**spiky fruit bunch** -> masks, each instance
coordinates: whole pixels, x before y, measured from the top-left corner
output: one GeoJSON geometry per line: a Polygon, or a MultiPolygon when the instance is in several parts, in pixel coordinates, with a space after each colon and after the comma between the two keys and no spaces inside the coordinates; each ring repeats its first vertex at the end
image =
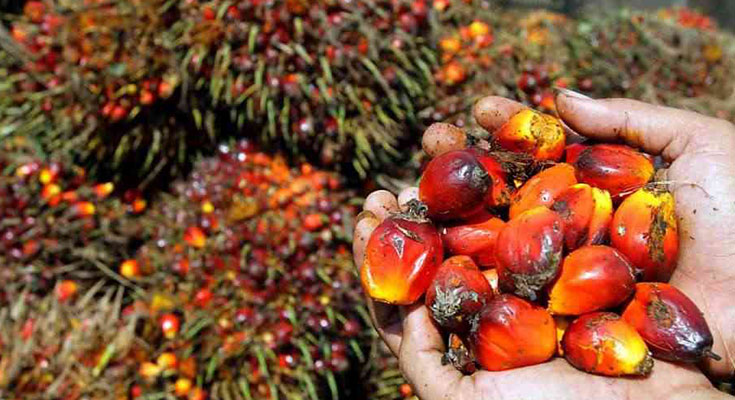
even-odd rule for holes
{"type": "Polygon", "coordinates": [[[231,2],[219,1],[207,2],[179,2],[182,21],[175,26],[176,35],[182,35],[181,52],[186,55],[184,62],[193,77],[194,84],[215,108],[224,107],[231,112],[232,129],[253,131],[262,128],[261,139],[282,143],[291,152],[328,164],[347,163],[363,175],[371,165],[396,158],[402,123],[415,122],[417,109],[430,96],[432,60],[426,37],[430,31],[428,21],[432,8],[428,0],[379,1],[370,3],[330,0],[308,1],[297,0],[261,2],[243,1],[231,2]]]}
{"type": "Polygon", "coordinates": [[[202,161],[195,169],[190,180],[174,184],[174,194],[165,196],[147,215],[150,240],[141,247],[133,261],[140,267],[135,282],[153,296],[131,304],[126,312],[142,319],[144,327],[138,332],[150,350],[141,356],[149,368],[141,369],[135,378],[144,394],[166,393],[182,378],[201,385],[213,397],[242,396],[260,399],[290,396],[299,393],[321,398],[358,390],[342,381],[348,373],[354,372],[367,355],[363,299],[347,246],[355,210],[350,203],[351,193],[342,189],[338,176],[317,170],[307,164],[292,169],[283,158],[255,151],[249,143],[241,142],[232,146],[222,146],[217,157],[202,161]],[[178,360],[178,367],[161,368],[157,360],[163,352],[170,353],[164,361],[178,360]]]}
{"type": "Polygon", "coordinates": [[[208,139],[203,134],[190,135],[203,126],[195,124],[194,111],[182,112],[178,106],[178,87],[181,80],[174,52],[167,47],[168,39],[160,35],[177,17],[175,8],[163,1],[72,1],[44,0],[27,2],[23,14],[10,26],[12,55],[18,61],[8,72],[10,86],[2,89],[15,101],[2,110],[15,117],[6,133],[18,135],[34,135],[46,151],[62,151],[95,164],[95,170],[116,171],[135,165],[138,181],[164,171],[166,166],[182,164],[183,151],[188,145],[199,144],[208,139]]]}
{"type": "Polygon", "coordinates": [[[21,295],[31,298],[45,295],[55,289],[61,301],[75,296],[79,285],[90,285],[101,279],[106,280],[119,278],[111,270],[129,249],[135,237],[134,220],[127,215],[133,208],[120,199],[109,197],[115,188],[112,183],[92,183],[87,180],[84,169],[60,161],[46,161],[28,148],[18,139],[13,147],[6,141],[0,161],[0,218],[3,222],[0,228],[0,262],[4,266],[0,271],[0,307],[21,295]]]}

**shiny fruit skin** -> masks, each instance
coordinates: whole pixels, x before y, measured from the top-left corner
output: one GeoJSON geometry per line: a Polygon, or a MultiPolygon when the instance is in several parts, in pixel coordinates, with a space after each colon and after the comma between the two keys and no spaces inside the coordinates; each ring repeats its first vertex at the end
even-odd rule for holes
{"type": "Polygon", "coordinates": [[[548,310],[555,315],[580,315],[595,311],[609,309],[625,302],[633,293],[635,285],[635,279],[634,270],[626,258],[613,248],[606,246],[584,246],[569,254],[564,260],[559,277],[550,288],[548,310]]]}
{"type": "Polygon", "coordinates": [[[623,312],[623,319],[636,329],[650,347],[654,357],[670,361],[685,362],[697,362],[708,356],[712,356],[713,337],[703,314],[693,301],[678,289],[668,284],[662,283],[637,283],[635,295],[623,312]]]}
{"type": "Polygon", "coordinates": [[[428,214],[431,219],[445,220],[466,218],[482,210],[487,194],[491,189],[492,183],[486,170],[473,154],[466,150],[455,150],[440,155],[429,162],[421,178],[419,186],[419,198],[428,208],[428,214]]]}
{"type": "Polygon", "coordinates": [[[508,174],[503,165],[492,153],[476,147],[469,149],[483,166],[489,175],[492,182],[492,187],[488,194],[486,201],[486,205],[491,208],[504,207],[510,204],[512,191],[508,183],[508,174]]]}
{"type": "Polygon", "coordinates": [[[563,350],[566,360],[576,368],[590,373],[607,376],[644,376],[649,374],[653,367],[653,360],[645,343],[635,329],[624,321],[617,314],[606,312],[597,312],[584,315],[572,322],[566,331],[562,340],[563,350]]]}
{"type": "Polygon", "coordinates": [[[585,184],[576,184],[568,188],[557,197],[551,208],[560,215],[565,224],[565,245],[567,250],[572,251],[584,245],[593,245],[605,243],[608,237],[609,228],[613,215],[613,206],[611,198],[608,192],[585,184]]]}
{"type": "Polygon", "coordinates": [[[430,284],[443,259],[443,248],[440,236],[435,227],[427,220],[409,218],[405,216],[397,215],[386,218],[373,232],[366,246],[365,260],[361,269],[361,280],[366,293],[376,300],[387,303],[405,305],[415,303],[424,293],[430,284]]]}
{"type": "Polygon", "coordinates": [[[539,292],[543,289],[558,276],[561,264],[563,247],[563,222],[557,214],[545,207],[538,207],[527,211],[508,222],[499,235],[496,246],[496,254],[497,266],[501,291],[513,293],[519,296],[534,301],[538,298],[539,292]]]}
{"type": "Polygon", "coordinates": [[[530,209],[540,206],[545,206],[549,207],[553,205],[557,197],[571,186],[577,184],[574,167],[569,164],[560,163],[539,173],[524,183],[518,191],[512,197],[509,215],[511,219],[530,209]]]}
{"type": "Polygon", "coordinates": [[[507,294],[503,294],[492,299],[483,310],[479,318],[476,331],[470,337],[471,347],[478,363],[485,369],[491,371],[499,371],[542,363],[550,359],[556,352],[557,343],[555,323],[550,314],[542,308],[520,298],[507,294]]]}
{"type": "Polygon", "coordinates": [[[664,190],[643,188],[631,195],[623,201],[614,214],[610,230],[611,243],[637,267],[642,270],[642,280],[667,282],[673,273],[677,263],[679,249],[678,226],[675,210],[675,201],[672,194],[664,190]]]}
{"type": "Polygon", "coordinates": [[[449,254],[470,256],[480,267],[489,268],[496,266],[496,242],[500,232],[504,228],[505,223],[502,219],[495,217],[490,217],[479,222],[474,222],[466,224],[445,227],[441,230],[443,242],[446,250],[449,254]]]}
{"type": "Polygon", "coordinates": [[[569,145],[565,149],[565,155],[564,162],[574,165],[578,159],[581,152],[590,146],[580,143],[574,143],[569,145]]]}
{"type": "Polygon", "coordinates": [[[435,322],[446,331],[454,333],[465,333],[469,331],[474,323],[477,315],[493,296],[492,288],[472,259],[466,256],[455,256],[449,258],[442,263],[437,272],[426,293],[425,302],[435,322]]]}
{"type": "Polygon", "coordinates": [[[653,177],[655,172],[652,159],[647,155],[627,146],[611,144],[600,144],[589,146],[580,152],[574,164],[579,182],[586,183],[592,186],[608,191],[615,202],[619,201],[647,184],[653,177]]]}
{"type": "Polygon", "coordinates": [[[510,151],[529,154],[537,161],[559,161],[563,155],[566,139],[565,133],[561,122],[555,117],[529,109],[524,109],[513,116],[499,129],[494,133],[494,137],[500,146],[510,151]]]}

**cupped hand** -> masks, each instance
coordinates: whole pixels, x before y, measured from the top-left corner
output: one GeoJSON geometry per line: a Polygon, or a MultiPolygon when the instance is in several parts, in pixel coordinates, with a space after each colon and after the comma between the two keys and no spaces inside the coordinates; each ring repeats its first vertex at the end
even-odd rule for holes
{"type": "MultiPolygon", "coordinates": [[[[735,368],[735,263],[735,127],[730,123],[691,112],[652,105],[625,99],[594,100],[573,92],[561,91],[555,100],[559,115],[572,132],[600,141],[621,141],[671,162],[664,178],[676,198],[676,208],[679,219],[680,255],[678,266],[671,282],[694,300],[703,311],[715,338],[713,351],[723,357],[721,361],[708,360],[697,366],[657,361],[652,373],[648,378],[608,378],[582,373],[558,358],[543,364],[501,372],[480,371],[465,377],[450,365],[442,365],[441,359],[445,349],[441,334],[432,322],[426,306],[396,307],[370,301],[371,315],[377,331],[398,359],[402,372],[422,400],[547,399],[636,399],[640,398],[683,399],[729,397],[714,389],[708,378],[723,379],[731,377],[735,368]]],[[[362,264],[365,244],[372,231],[386,216],[398,211],[419,194],[416,188],[408,188],[396,196],[384,190],[373,192],[365,201],[363,213],[358,217],[353,248],[356,266],[362,264]]],[[[523,108],[521,104],[499,97],[488,97],[477,103],[474,113],[478,123],[489,132],[495,131],[511,116],[523,108]]],[[[462,148],[467,144],[455,127],[436,123],[424,134],[423,147],[427,154],[434,156],[448,150],[462,148]]]]}

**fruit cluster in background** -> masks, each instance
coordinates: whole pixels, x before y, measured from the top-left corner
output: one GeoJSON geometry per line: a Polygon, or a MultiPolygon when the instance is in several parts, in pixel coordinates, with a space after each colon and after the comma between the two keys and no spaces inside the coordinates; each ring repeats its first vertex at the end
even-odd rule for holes
{"type": "MultiPolygon", "coordinates": [[[[0,51],[0,141],[2,145],[0,254],[0,397],[134,398],[146,395],[198,399],[210,397],[253,399],[306,397],[399,399],[413,396],[391,355],[379,346],[368,322],[350,256],[346,250],[359,195],[377,186],[398,187],[412,181],[422,159],[418,136],[430,122],[449,120],[473,130],[468,111],[477,98],[491,93],[510,97],[550,113],[552,87],[571,87],[593,96],[629,96],[735,119],[731,72],[735,41],[705,17],[685,8],[658,13],[626,13],[576,20],[546,11],[509,11],[489,7],[482,1],[454,0],[376,1],[370,10],[357,1],[157,1],[33,0],[4,15],[0,51]],[[215,156],[197,163],[199,154],[215,156]],[[319,170],[325,165],[341,175],[319,170]],[[226,142],[244,136],[249,142],[226,142]]],[[[495,153],[480,160],[495,184],[488,206],[508,207],[515,180],[525,181],[539,169],[527,169],[529,158],[495,153]]],[[[441,240],[459,249],[477,232],[491,237],[501,218],[450,228],[441,240]]],[[[466,248],[478,266],[487,268],[484,245],[466,248]]],[[[457,336],[453,338],[455,364],[469,365],[457,336]]],[[[597,192],[585,186],[568,196],[587,200],[597,192]]]]}

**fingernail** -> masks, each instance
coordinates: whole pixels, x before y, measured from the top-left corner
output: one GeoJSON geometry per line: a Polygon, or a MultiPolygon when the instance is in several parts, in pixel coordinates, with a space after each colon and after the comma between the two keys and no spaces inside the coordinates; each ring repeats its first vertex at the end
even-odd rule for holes
{"type": "Polygon", "coordinates": [[[560,94],[569,97],[582,100],[593,100],[592,98],[581,93],[568,89],[564,88],[556,87],[553,89],[557,92],[557,96],[560,94]]]}

